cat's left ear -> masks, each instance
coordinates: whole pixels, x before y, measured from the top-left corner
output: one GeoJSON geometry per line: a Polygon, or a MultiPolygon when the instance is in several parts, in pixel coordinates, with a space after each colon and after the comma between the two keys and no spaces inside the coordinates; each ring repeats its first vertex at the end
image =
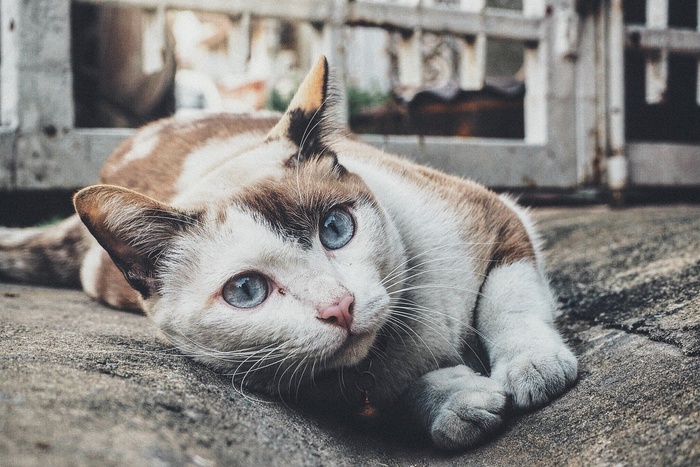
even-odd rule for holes
{"type": "Polygon", "coordinates": [[[322,55],[309,72],[300,86],[283,116],[277,124],[268,134],[268,139],[287,138],[293,142],[299,149],[297,159],[302,160],[312,156],[323,154],[327,146],[327,142],[332,140],[343,128],[342,120],[339,116],[339,93],[333,82],[326,57],[322,55]]]}
{"type": "Polygon", "coordinates": [[[196,218],[143,195],[121,187],[105,185],[97,185],[80,190],[74,197],[74,205],[80,218],[101,246],[105,249],[131,286],[146,299],[159,291],[158,273],[160,260],[172,245],[174,239],[185,230],[196,224],[196,218]]]}

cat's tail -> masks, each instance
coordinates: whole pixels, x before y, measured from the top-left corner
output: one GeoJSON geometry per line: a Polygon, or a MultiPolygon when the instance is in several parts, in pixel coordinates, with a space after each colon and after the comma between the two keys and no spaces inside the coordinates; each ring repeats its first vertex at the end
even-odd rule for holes
{"type": "Polygon", "coordinates": [[[44,285],[73,287],[80,285],[80,265],[89,245],[86,240],[87,231],[76,214],[64,220],[45,227],[23,228],[8,228],[0,227],[0,281],[13,281],[44,285]]]}

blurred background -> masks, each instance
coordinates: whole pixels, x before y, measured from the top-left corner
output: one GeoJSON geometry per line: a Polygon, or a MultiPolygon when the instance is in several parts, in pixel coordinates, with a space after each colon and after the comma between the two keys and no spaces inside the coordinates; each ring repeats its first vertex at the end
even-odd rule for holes
{"type": "Polygon", "coordinates": [[[177,113],[283,111],[310,66],[322,52],[327,55],[338,76],[349,127],[368,142],[448,171],[474,178],[494,188],[522,193],[533,202],[628,202],[640,196],[653,199],[695,200],[700,186],[700,115],[698,75],[700,48],[698,0],[331,0],[243,1],[202,0],[2,0],[0,65],[0,214],[25,218],[26,206],[51,205],[56,190],[66,193],[96,181],[100,165],[112,149],[138,126],[177,113]]]}
{"type": "MultiPolygon", "coordinates": [[[[324,50],[323,24],[294,19],[257,17],[250,14],[236,17],[223,13],[171,9],[153,14],[145,10],[127,6],[74,3],[71,9],[73,88],[76,105],[76,125],[82,127],[137,127],[155,118],[190,109],[232,112],[283,111],[309,68],[324,50]]],[[[523,138],[523,43],[495,38],[486,41],[485,76],[481,87],[469,93],[460,88],[459,77],[460,43],[453,35],[424,32],[420,39],[421,66],[419,80],[402,83],[399,62],[403,37],[398,25],[385,24],[381,27],[349,27],[341,33],[344,52],[344,87],[350,127],[356,132],[364,133],[481,136],[523,138]],[[429,111],[433,118],[421,118],[429,111]]],[[[489,0],[485,5],[522,11],[522,0],[489,0]]],[[[436,7],[463,10],[460,0],[440,0],[429,3],[436,7]]],[[[384,3],[417,8],[417,1],[390,0],[384,3]]]]}

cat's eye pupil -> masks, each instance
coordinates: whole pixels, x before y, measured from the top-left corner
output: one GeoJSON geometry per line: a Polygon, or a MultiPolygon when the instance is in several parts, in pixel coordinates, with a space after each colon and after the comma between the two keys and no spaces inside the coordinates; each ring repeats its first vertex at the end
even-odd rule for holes
{"type": "Polygon", "coordinates": [[[329,217],[325,225],[326,228],[328,228],[332,229],[334,234],[338,236],[339,230],[335,222],[335,218],[333,217],[329,217]]]}
{"type": "Polygon", "coordinates": [[[222,296],[225,301],[231,305],[238,308],[251,308],[260,304],[267,298],[269,291],[268,282],[266,278],[260,274],[254,273],[249,273],[234,277],[225,284],[222,291],[222,296]]]}
{"type": "Polygon", "coordinates": [[[322,219],[319,228],[319,237],[321,242],[324,247],[330,250],[338,249],[343,247],[351,240],[354,235],[355,226],[353,218],[349,212],[342,208],[336,207],[329,211],[322,219]]]}

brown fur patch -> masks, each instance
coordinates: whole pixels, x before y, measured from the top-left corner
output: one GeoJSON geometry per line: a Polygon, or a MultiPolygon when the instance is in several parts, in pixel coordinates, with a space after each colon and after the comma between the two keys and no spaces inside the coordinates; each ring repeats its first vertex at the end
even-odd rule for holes
{"type": "Polygon", "coordinates": [[[133,148],[134,141],[138,134],[121,144],[107,160],[101,172],[100,179],[102,183],[125,187],[167,203],[175,194],[176,182],[182,171],[183,163],[190,154],[210,141],[217,139],[221,140],[245,133],[258,133],[263,138],[264,134],[278,121],[278,117],[258,117],[250,115],[215,114],[191,121],[172,118],[155,122],[143,128],[140,132],[147,131],[155,125],[160,126],[157,132],[158,142],[151,152],[143,157],[130,160],[125,160],[133,148]]]}

